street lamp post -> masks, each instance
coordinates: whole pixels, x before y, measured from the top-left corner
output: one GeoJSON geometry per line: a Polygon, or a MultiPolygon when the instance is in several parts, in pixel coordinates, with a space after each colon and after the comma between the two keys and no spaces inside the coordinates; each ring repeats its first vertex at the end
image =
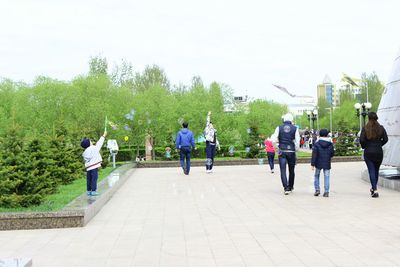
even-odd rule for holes
{"type": "Polygon", "coordinates": [[[359,119],[360,119],[360,133],[362,128],[364,125],[365,127],[365,119],[368,113],[372,106],[373,105],[369,102],[365,102],[367,103],[356,103],[354,106],[354,107],[356,110],[356,114],[359,119]]]}
{"type": "Polygon", "coordinates": [[[314,130],[315,123],[316,122],[314,121],[318,119],[318,110],[314,109],[313,111],[308,110],[306,113],[307,113],[307,117],[310,122],[310,126],[311,130],[314,130]]]}
{"type": "Polygon", "coordinates": [[[317,121],[317,129],[319,129],[319,122],[318,109],[315,109],[314,111],[313,109],[314,119],[315,120],[317,121]]]}
{"type": "Polygon", "coordinates": [[[306,111],[308,122],[309,120],[310,127],[311,132],[312,130],[311,117],[311,113],[313,113],[309,110],[306,111]]]}

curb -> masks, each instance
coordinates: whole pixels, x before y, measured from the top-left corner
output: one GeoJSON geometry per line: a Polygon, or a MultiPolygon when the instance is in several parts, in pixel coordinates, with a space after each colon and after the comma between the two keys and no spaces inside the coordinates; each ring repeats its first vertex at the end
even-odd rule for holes
{"type": "MultiPolygon", "coordinates": [[[[400,169],[391,167],[383,166],[385,167],[380,168],[379,174],[378,185],[378,189],[379,191],[379,187],[385,188],[397,191],[400,191],[400,169]]],[[[367,169],[366,169],[361,172],[361,179],[366,182],[370,184],[369,174],[367,169]]]]}
{"type": "MultiPolygon", "coordinates": [[[[225,160],[219,160],[216,158],[213,166],[223,166],[246,165],[259,165],[268,164],[268,161],[264,158],[261,164],[258,159],[247,159],[225,160]]],[[[160,162],[153,161],[149,162],[141,161],[137,163],[137,168],[157,168],[176,167],[180,167],[180,161],[158,161],[160,162]]],[[[345,156],[341,157],[333,157],[331,162],[349,162],[362,161],[361,156],[345,156]]],[[[191,167],[205,166],[205,160],[191,160],[191,167]]],[[[310,163],[312,157],[307,157],[305,158],[298,158],[296,163],[310,163]]],[[[279,164],[277,158],[275,158],[275,164],[279,164]]]]}
{"type": "Polygon", "coordinates": [[[98,188],[99,196],[95,197],[88,197],[85,192],[66,206],[62,210],[54,212],[22,212],[0,213],[0,230],[16,230],[39,229],[65,228],[78,227],[82,227],[86,225],[101,209],[112,197],[114,193],[118,190],[135,170],[136,163],[128,163],[116,169],[108,176],[99,183],[98,188]]]}

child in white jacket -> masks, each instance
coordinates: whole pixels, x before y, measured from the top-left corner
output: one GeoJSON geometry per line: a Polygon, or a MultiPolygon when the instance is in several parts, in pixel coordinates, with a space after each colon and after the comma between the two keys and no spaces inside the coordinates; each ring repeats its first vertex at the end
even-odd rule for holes
{"type": "Polygon", "coordinates": [[[84,160],[85,167],[87,172],[87,196],[98,196],[97,190],[98,168],[101,168],[102,158],[100,152],[101,148],[103,145],[107,133],[106,130],[94,146],[89,138],[84,138],[81,142],[81,146],[85,149],[82,155],[84,160]]]}
{"type": "Polygon", "coordinates": [[[206,173],[211,173],[212,171],[213,166],[214,162],[215,152],[216,146],[220,151],[220,146],[217,137],[217,131],[214,127],[211,121],[211,111],[209,111],[207,115],[207,121],[204,133],[206,141],[206,155],[207,159],[206,164],[206,173]]]}

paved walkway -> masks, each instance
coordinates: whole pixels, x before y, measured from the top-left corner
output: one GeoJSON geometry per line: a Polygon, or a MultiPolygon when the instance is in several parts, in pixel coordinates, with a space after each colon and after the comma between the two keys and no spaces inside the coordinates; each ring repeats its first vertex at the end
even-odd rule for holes
{"type": "Polygon", "coordinates": [[[360,179],[360,171],[365,168],[362,162],[333,164],[331,183],[331,196],[327,198],[313,196],[312,175],[309,165],[301,164],[296,167],[297,174],[294,193],[284,197],[280,183],[279,173],[271,174],[267,172],[267,166],[251,166],[217,167],[214,174],[206,174],[204,168],[193,168],[190,176],[183,175],[178,168],[150,169],[138,169],[94,219],[84,228],[0,232],[0,258],[15,257],[32,257],[34,267],[59,266],[89,267],[110,266],[114,267],[133,266],[207,266],[380,266],[400,266],[400,192],[381,189],[379,199],[369,198],[369,185],[360,179]]]}

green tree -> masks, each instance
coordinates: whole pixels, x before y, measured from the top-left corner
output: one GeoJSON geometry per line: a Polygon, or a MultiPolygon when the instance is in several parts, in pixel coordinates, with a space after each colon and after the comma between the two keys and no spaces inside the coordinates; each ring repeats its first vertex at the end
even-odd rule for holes
{"type": "Polygon", "coordinates": [[[161,87],[168,90],[170,89],[170,83],[163,69],[156,65],[152,65],[154,66],[146,66],[145,70],[141,73],[136,73],[133,86],[134,90],[135,93],[139,93],[147,90],[154,87],[161,87]]]}
{"type": "Polygon", "coordinates": [[[175,132],[178,125],[176,124],[177,120],[175,109],[175,100],[172,94],[164,88],[157,86],[155,86],[137,94],[132,101],[132,106],[135,111],[135,120],[131,126],[134,130],[135,140],[138,144],[144,144],[146,136],[150,136],[153,140],[153,147],[156,145],[167,145],[171,132],[175,132]]]}
{"type": "MultiPolygon", "coordinates": [[[[60,163],[55,161],[50,157],[52,156],[47,149],[44,143],[38,139],[33,139],[28,145],[25,151],[26,158],[26,162],[23,167],[23,171],[25,172],[24,183],[23,188],[26,195],[33,195],[35,198],[29,198],[30,202],[26,203],[21,203],[22,206],[27,206],[40,204],[43,199],[45,195],[51,194],[56,192],[58,184],[54,178],[51,172],[52,168],[60,163]]],[[[66,174],[64,173],[60,175],[60,179],[61,177],[66,174]]]]}
{"type": "Polygon", "coordinates": [[[82,159],[80,155],[82,151],[68,139],[66,130],[63,126],[59,126],[53,136],[49,138],[49,149],[48,147],[49,158],[55,163],[48,168],[52,178],[57,184],[68,184],[82,177],[83,171],[82,159]]]}
{"type": "Polygon", "coordinates": [[[89,63],[89,75],[94,76],[103,75],[107,75],[108,67],[108,63],[106,58],[99,55],[98,56],[92,57],[90,58],[89,63]]]}
{"type": "Polygon", "coordinates": [[[258,158],[260,154],[261,149],[260,144],[262,144],[263,140],[258,130],[258,127],[254,125],[255,126],[251,126],[248,130],[248,138],[245,146],[250,148],[249,152],[247,152],[246,157],[251,158],[258,158]]]}
{"type": "Polygon", "coordinates": [[[132,90],[133,90],[135,76],[133,71],[133,67],[132,63],[122,60],[121,64],[116,66],[115,67],[112,72],[110,76],[111,79],[114,85],[124,87],[126,87],[132,90]]]}
{"type": "Polygon", "coordinates": [[[9,130],[2,140],[0,146],[2,153],[0,161],[0,206],[7,207],[26,207],[40,204],[46,194],[55,192],[56,188],[56,183],[50,179],[50,174],[47,167],[53,164],[48,158],[43,145],[38,139],[32,140],[24,150],[22,137],[18,132],[16,127],[9,130]]]}
{"type": "Polygon", "coordinates": [[[384,85],[379,79],[376,73],[374,72],[370,74],[363,73],[361,77],[362,77],[361,90],[361,102],[367,102],[367,89],[368,91],[368,100],[372,105],[372,110],[377,110],[385,87],[384,85]]]}
{"type": "Polygon", "coordinates": [[[346,121],[340,120],[338,123],[338,135],[337,140],[335,146],[335,155],[340,156],[348,156],[355,155],[358,153],[358,149],[355,142],[356,138],[356,134],[355,134],[348,128],[348,124],[346,121]]]}
{"type": "Polygon", "coordinates": [[[21,198],[21,194],[20,189],[23,185],[24,173],[21,168],[24,162],[23,148],[23,144],[22,139],[20,133],[17,128],[12,128],[6,133],[4,137],[0,139],[0,206],[5,207],[16,207],[20,205],[21,198]]]}

